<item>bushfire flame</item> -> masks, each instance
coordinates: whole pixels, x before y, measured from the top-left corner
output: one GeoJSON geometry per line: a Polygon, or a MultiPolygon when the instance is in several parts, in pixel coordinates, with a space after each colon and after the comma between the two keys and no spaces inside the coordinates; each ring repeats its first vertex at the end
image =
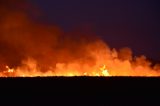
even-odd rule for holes
{"type": "Polygon", "coordinates": [[[153,65],[152,62],[148,61],[146,57],[142,55],[142,56],[133,57],[131,49],[126,47],[119,50],[112,49],[102,40],[94,36],[94,34],[83,31],[76,31],[65,33],[59,28],[55,26],[39,24],[30,19],[23,9],[16,8],[11,6],[7,3],[4,0],[0,9],[0,14],[4,14],[0,18],[0,77],[25,77],[48,76],[160,76],[160,64],[153,65]]]}

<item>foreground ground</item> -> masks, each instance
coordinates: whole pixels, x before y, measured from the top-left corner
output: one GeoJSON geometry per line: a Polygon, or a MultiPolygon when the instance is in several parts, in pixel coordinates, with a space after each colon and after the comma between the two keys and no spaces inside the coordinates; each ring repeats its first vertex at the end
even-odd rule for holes
{"type": "Polygon", "coordinates": [[[134,105],[132,106],[146,105],[150,104],[151,105],[155,105],[159,102],[160,92],[160,77],[100,77],[47,77],[38,77],[34,78],[0,78],[0,100],[3,101],[7,101],[5,100],[9,101],[4,103],[12,103],[30,106],[32,105],[36,106],[43,105],[43,106],[48,105],[54,105],[58,106],[61,105],[65,105],[84,106],[84,105],[91,106],[120,105],[125,105],[129,106],[134,105]]]}

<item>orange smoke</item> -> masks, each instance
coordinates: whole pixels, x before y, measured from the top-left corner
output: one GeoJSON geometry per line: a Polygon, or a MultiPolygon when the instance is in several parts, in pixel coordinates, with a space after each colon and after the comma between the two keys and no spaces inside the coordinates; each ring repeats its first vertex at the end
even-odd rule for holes
{"type": "Polygon", "coordinates": [[[16,10],[11,7],[18,3],[11,4],[3,1],[0,5],[3,8],[0,8],[0,13],[4,15],[0,17],[0,77],[24,77],[47,76],[160,76],[160,65],[157,64],[153,66],[152,63],[147,60],[145,56],[135,57],[133,58],[131,49],[127,48],[123,48],[119,50],[109,48],[107,44],[93,34],[86,32],[72,31],[74,32],[65,33],[59,28],[55,26],[44,25],[33,21],[24,11],[26,8],[19,11],[20,7],[16,5],[16,10]]]}

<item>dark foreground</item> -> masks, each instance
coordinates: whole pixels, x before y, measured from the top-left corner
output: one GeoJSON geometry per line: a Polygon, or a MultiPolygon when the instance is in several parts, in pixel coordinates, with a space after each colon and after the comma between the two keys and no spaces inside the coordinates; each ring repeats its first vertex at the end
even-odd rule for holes
{"type": "Polygon", "coordinates": [[[116,105],[129,106],[156,105],[160,104],[160,77],[119,77],[76,77],[46,77],[44,78],[39,77],[35,78],[0,78],[0,105],[9,104],[12,106],[15,105],[37,106],[41,105],[46,106],[50,105],[55,106],[65,106],[63,105],[70,106],[70,105],[77,106],[103,106],[110,105],[108,106],[116,105]]]}

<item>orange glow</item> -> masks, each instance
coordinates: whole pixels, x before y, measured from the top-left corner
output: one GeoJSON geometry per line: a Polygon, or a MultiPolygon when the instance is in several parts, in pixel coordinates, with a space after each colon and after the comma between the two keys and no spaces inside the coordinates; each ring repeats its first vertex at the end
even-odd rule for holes
{"type": "Polygon", "coordinates": [[[118,54],[118,53],[115,49],[111,50],[106,46],[102,50],[98,50],[102,48],[100,47],[99,46],[96,50],[92,50],[88,49],[88,47],[93,46],[94,48],[97,47],[97,44],[105,44],[101,42],[98,43],[92,44],[85,47],[89,50],[91,56],[92,55],[95,59],[95,62],[92,66],[91,64],[84,61],[84,63],[79,60],[73,61],[69,63],[56,63],[56,67],[52,68],[54,67],[50,66],[50,69],[43,71],[44,70],[40,70],[40,68],[37,63],[38,63],[36,60],[29,58],[27,60],[23,61],[23,64],[22,65],[15,68],[9,68],[9,66],[6,66],[6,70],[0,72],[0,76],[3,77],[25,77],[48,76],[66,76],[70,77],[75,76],[159,76],[160,74],[160,70],[150,66],[147,60],[145,60],[144,56],[140,57],[138,57],[134,60],[123,60],[119,59],[118,54]]]}

